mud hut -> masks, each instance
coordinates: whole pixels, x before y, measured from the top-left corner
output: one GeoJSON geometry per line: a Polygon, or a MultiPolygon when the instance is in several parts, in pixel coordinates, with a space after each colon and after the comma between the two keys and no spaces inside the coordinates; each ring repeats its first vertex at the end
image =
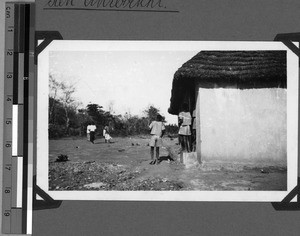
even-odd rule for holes
{"type": "Polygon", "coordinates": [[[191,113],[196,110],[196,123],[197,143],[196,147],[198,160],[223,160],[280,161],[286,162],[287,152],[287,100],[286,51],[201,51],[178,69],[174,75],[169,113],[177,116],[184,101],[189,104],[191,113]]]}

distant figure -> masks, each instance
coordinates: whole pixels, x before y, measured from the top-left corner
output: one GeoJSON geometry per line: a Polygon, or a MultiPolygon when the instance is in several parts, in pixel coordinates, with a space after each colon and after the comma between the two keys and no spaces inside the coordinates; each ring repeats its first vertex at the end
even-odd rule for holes
{"type": "Polygon", "coordinates": [[[162,145],[162,138],[165,132],[165,127],[162,121],[162,116],[158,114],[156,118],[156,121],[151,122],[151,123],[149,126],[151,135],[150,144],[149,142],[150,149],[151,161],[150,163],[151,165],[160,163],[159,162],[159,149],[162,145]],[[154,161],[154,147],[156,147],[156,158],[154,161]]]}
{"type": "Polygon", "coordinates": [[[103,130],[103,134],[105,141],[106,144],[108,142],[111,143],[112,138],[109,133],[109,127],[107,126],[105,126],[103,130]]]}
{"type": "Polygon", "coordinates": [[[87,140],[90,141],[90,124],[91,126],[90,122],[87,126],[87,131],[86,129],[87,136],[87,140]]]}
{"type": "Polygon", "coordinates": [[[95,135],[95,130],[97,129],[95,123],[94,125],[93,121],[91,125],[89,125],[90,135],[90,143],[91,141],[94,145],[95,135]]]}
{"type": "Polygon", "coordinates": [[[178,116],[179,128],[179,132],[180,142],[182,150],[180,151],[185,152],[190,152],[191,150],[190,140],[191,134],[190,126],[192,123],[192,118],[188,108],[188,104],[187,103],[183,103],[182,110],[179,114],[178,116]]]}

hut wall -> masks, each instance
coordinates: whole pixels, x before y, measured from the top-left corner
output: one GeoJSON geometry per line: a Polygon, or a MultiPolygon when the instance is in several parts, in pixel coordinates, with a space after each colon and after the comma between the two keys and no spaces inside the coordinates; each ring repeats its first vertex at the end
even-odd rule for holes
{"type": "Polygon", "coordinates": [[[287,151],[287,95],[286,89],[279,88],[249,89],[242,90],[238,89],[219,88],[211,89],[199,88],[199,93],[197,105],[200,113],[200,133],[201,141],[197,144],[201,151],[201,159],[205,161],[213,160],[270,161],[286,161],[287,151]]]}

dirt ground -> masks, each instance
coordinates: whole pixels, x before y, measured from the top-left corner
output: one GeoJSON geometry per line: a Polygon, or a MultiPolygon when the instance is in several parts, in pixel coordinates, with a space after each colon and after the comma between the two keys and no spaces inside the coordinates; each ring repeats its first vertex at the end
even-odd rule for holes
{"type": "Polygon", "coordinates": [[[187,166],[179,162],[179,146],[176,144],[178,139],[164,138],[164,147],[161,148],[160,155],[160,163],[157,165],[150,165],[150,148],[148,145],[149,139],[145,136],[123,138],[115,138],[111,144],[105,143],[103,138],[97,138],[94,145],[85,139],[71,138],[49,141],[49,190],[155,190],[233,190],[237,191],[242,190],[286,190],[287,184],[287,170],[285,165],[267,162],[253,163],[205,161],[200,165],[187,166]],[[62,154],[68,156],[69,161],[65,162],[56,162],[57,157],[62,154]]]}

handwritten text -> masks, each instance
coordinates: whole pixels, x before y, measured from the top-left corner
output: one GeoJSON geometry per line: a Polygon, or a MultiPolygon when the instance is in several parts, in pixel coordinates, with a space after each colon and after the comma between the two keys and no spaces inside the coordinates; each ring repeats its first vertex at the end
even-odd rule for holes
{"type": "MultiPolygon", "coordinates": [[[[43,9],[48,10],[73,10],[71,9],[78,10],[106,10],[110,9],[111,10],[138,10],[136,11],[142,10],[146,10],[167,11],[167,7],[164,2],[165,0],[47,0],[47,2],[43,9]]],[[[176,11],[168,11],[170,12],[178,12],[176,11]]]]}

